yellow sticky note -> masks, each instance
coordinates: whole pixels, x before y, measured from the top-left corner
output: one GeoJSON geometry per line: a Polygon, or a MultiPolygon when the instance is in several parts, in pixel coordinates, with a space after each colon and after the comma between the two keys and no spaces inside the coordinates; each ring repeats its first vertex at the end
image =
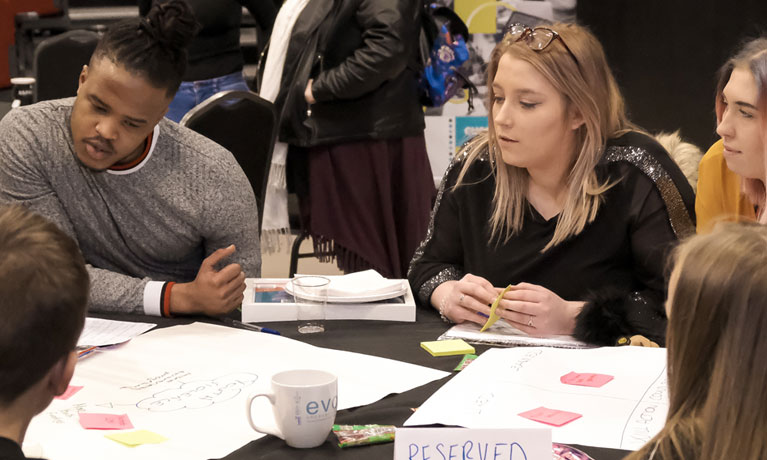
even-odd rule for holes
{"type": "Polygon", "coordinates": [[[475,350],[472,346],[468,344],[461,339],[451,339],[453,340],[431,341],[421,342],[421,346],[433,356],[446,356],[451,355],[474,354],[475,350]]]}
{"type": "Polygon", "coordinates": [[[490,314],[486,322],[482,328],[481,328],[480,332],[483,332],[495,323],[500,317],[496,314],[496,310],[501,300],[506,293],[511,289],[512,285],[508,285],[499,295],[493,303],[491,309],[490,314]]]}
{"type": "Polygon", "coordinates": [[[144,444],[158,444],[168,440],[165,437],[147,430],[135,430],[137,431],[123,432],[105,435],[106,438],[110,439],[123,444],[129,447],[135,447],[144,444]]]}

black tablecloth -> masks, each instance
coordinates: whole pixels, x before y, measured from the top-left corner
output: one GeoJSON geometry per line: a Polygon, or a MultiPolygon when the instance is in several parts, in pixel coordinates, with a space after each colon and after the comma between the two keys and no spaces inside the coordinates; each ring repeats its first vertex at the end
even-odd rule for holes
{"type": "MultiPolygon", "coordinates": [[[[420,341],[434,340],[447,329],[448,325],[442,322],[437,314],[431,311],[418,310],[416,323],[338,320],[325,322],[325,332],[317,334],[301,334],[296,331],[296,322],[276,322],[263,324],[280,331],[283,336],[321,347],[349,351],[387,358],[451,372],[460,361],[460,356],[433,357],[420,347],[420,341]]],[[[335,436],[331,433],[324,445],[311,449],[295,449],[287,446],[281,439],[270,436],[263,437],[244,446],[223,458],[228,460],[273,459],[357,459],[373,460],[393,458],[393,443],[340,449],[335,436]]],[[[339,411],[336,418],[337,424],[384,424],[401,426],[418,406],[452,377],[450,376],[403,393],[390,395],[375,403],[365,406],[339,411]]],[[[91,314],[108,319],[153,322],[163,327],[200,321],[222,324],[219,320],[208,318],[163,318],[118,314],[91,314]]],[[[622,458],[629,452],[618,450],[575,445],[597,460],[613,460],[622,458]]],[[[478,355],[490,347],[482,345],[474,345],[478,355]]],[[[214,438],[200,442],[216,442],[214,438]]]]}

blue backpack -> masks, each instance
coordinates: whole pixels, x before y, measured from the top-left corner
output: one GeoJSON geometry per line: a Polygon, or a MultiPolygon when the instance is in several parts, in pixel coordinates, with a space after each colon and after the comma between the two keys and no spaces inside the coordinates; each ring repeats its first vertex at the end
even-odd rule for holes
{"type": "Polygon", "coordinates": [[[421,28],[419,40],[419,56],[423,69],[419,77],[420,102],[426,107],[440,107],[457,94],[460,90],[465,89],[468,93],[469,112],[473,111],[473,99],[477,92],[476,86],[470,82],[461,70],[461,66],[469,59],[469,51],[464,40],[469,37],[468,28],[457,14],[452,9],[439,5],[426,3],[421,14],[421,28]]]}

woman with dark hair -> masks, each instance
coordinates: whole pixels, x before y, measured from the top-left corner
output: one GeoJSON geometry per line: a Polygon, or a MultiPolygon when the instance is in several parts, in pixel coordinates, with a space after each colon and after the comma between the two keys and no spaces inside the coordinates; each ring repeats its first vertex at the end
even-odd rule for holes
{"type": "Polygon", "coordinates": [[[488,131],[472,139],[458,155],[444,176],[428,233],[413,259],[408,277],[421,303],[437,309],[446,321],[484,323],[499,289],[512,284],[495,313],[525,333],[538,336],[569,335],[591,343],[610,345],[622,337],[640,335],[663,344],[666,322],[662,304],[665,296],[663,266],[664,256],[679,238],[694,232],[693,192],[680,170],[661,146],[633,126],[625,116],[623,100],[606,61],[601,45],[587,29],[571,23],[532,28],[513,24],[493,52],[488,70],[489,99],[492,107],[488,131]]]}
{"type": "Polygon", "coordinates": [[[767,82],[767,36],[746,42],[742,47],[720,70],[716,94],[717,133],[723,138],[711,147],[700,163],[696,203],[699,231],[706,231],[715,221],[723,219],[736,219],[757,220],[761,223],[767,223],[767,214],[765,210],[765,177],[767,173],[767,82]]]}
{"type": "Polygon", "coordinates": [[[767,327],[767,227],[750,223],[720,223],[708,234],[695,236],[680,246],[676,252],[676,261],[670,280],[667,308],[669,323],[667,340],[668,362],[669,410],[664,428],[640,450],[629,456],[626,460],[694,460],[751,459],[764,458],[767,446],[767,368],[763,361],[767,348],[763,335],[767,327]]]}

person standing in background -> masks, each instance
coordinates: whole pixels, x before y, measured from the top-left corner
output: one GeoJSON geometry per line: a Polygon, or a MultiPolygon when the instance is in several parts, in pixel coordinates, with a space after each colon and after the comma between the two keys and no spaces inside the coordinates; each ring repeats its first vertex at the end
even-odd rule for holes
{"type": "MultiPolygon", "coordinates": [[[[188,66],[181,85],[169,107],[166,117],[178,123],[189,110],[220,91],[233,90],[250,91],[242,75],[244,60],[240,45],[240,27],[243,7],[247,8],[266,38],[271,32],[277,10],[273,2],[261,0],[184,0],[190,5],[201,28],[190,44],[188,52],[188,66]]],[[[139,15],[145,16],[151,7],[153,0],[139,0],[139,15]]]]}
{"type": "MultiPolygon", "coordinates": [[[[303,226],[313,239],[315,251],[336,258],[338,267],[347,272],[373,268],[386,277],[404,278],[409,261],[426,230],[435,189],[425,145],[423,111],[419,101],[417,83],[417,37],[421,2],[398,0],[288,0],[280,10],[268,52],[260,93],[262,97],[274,101],[281,113],[278,143],[273,164],[284,160],[289,145],[289,176],[299,199],[303,226]]],[[[276,175],[272,174],[263,223],[268,232],[271,212],[270,199],[276,175]]]]}

